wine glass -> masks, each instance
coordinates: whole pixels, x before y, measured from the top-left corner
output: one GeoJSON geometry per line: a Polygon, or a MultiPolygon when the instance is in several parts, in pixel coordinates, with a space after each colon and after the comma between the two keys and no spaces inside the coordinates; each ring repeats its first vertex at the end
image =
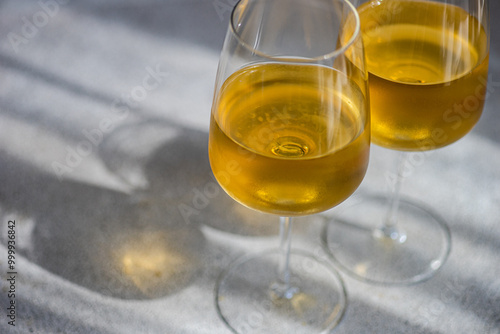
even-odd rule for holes
{"type": "Polygon", "coordinates": [[[368,90],[362,42],[359,32],[359,18],[352,4],[343,0],[241,0],[235,5],[220,58],[216,81],[209,136],[209,159],[214,176],[225,191],[234,199],[247,207],[280,217],[280,245],[277,249],[239,258],[222,273],[216,285],[215,300],[218,313],[227,326],[235,333],[267,332],[272,333],[317,333],[327,331],[334,327],[342,317],[346,303],[345,287],[339,275],[330,264],[304,251],[291,250],[292,217],[310,215],[332,208],[350,196],[360,184],[366,172],[369,157],[370,131],[367,94],[368,90]]]}
{"type": "Polygon", "coordinates": [[[331,258],[347,272],[364,281],[389,285],[404,285],[420,282],[433,276],[444,264],[451,250],[450,232],[446,223],[435,210],[414,200],[400,198],[400,191],[403,178],[407,177],[408,169],[427,157],[426,153],[452,143],[466,135],[479,120],[485,100],[489,53],[488,0],[353,0],[359,13],[368,69],[373,143],[388,149],[400,151],[397,172],[384,175],[393,192],[389,199],[377,194],[369,194],[346,206],[341,215],[325,226],[322,238],[331,258]]]}

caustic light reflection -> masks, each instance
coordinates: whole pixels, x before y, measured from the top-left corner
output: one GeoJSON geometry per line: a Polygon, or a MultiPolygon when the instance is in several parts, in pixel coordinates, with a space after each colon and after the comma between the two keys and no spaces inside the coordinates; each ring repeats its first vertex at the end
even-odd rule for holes
{"type": "Polygon", "coordinates": [[[132,236],[124,243],[120,245],[116,255],[122,274],[132,281],[133,284],[144,294],[151,297],[164,294],[170,290],[176,288],[181,284],[185,284],[197,266],[197,260],[188,250],[182,247],[178,233],[168,233],[155,231],[132,236]]]}

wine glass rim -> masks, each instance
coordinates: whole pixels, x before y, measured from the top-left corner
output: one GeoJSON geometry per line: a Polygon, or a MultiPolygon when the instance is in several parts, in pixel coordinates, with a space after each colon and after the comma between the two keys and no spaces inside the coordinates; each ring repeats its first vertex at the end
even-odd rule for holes
{"type": "MultiPolygon", "coordinates": [[[[354,5],[349,0],[334,0],[336,1],[345,3],[354,15],[355,21],[355,28],[349,39],[345,44],[329,53],[320,56],[303,58],[295,57],[291,57],[275,56],[264,53],[247,44],[236,30],[234,17],[235,17],[236,10],[241,2],[246,0],[238,0],[234,6],[231,13],[229,26],[232,33],[237,39],[239,43],[259,56],[273,60],[287,61],[289,59],[294,62],[308,62],[332,59],[345,52],[354,42],[360,35],[361,28],[360,25],[360,17],[354,5]]],[[[256,2],[260,0],[252,0],[256,2]]]]}

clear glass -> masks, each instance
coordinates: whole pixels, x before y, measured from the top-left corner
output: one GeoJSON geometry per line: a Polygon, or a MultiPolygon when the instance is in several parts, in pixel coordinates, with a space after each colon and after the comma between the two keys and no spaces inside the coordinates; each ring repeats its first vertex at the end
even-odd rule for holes
{"type": "Polygon", "coordinates": [[[467,134],[479,120],[485,100],[489,54],[488,0],[353,0],[359,14],[369,76],[369,82],[373,143],[399,152],[397,168],[389,179],[392,192],[386,201],[380,194],[370,194],[353,203],[333,222],[325,226],[323,233],[323,241],[332,259],[347,272],[364,281],[388,285],[417,283],[432,277],[445,263],[451,249],[451,236],[448,226],[434,210],[411,199],[401,199],[400,192],[405,172],[411,163],[408,159],[409,152],[423,152],[436,149],[453,143],[467,134]]]}
{"type": "Polygon", "coordinates": [[[341,0],[242,0],[235,6],[220,58],[212,108],[209,138],[209,157],[212,170],[221,187],[234,199],[247,207],[280,217],[280,247],[276,249],[238,259],[223,272],[216,286],[215,301],[220,317],[234,333],[323,333],[333,328],[343,316],[346,303],[346,293],[342,280],[331,265],[306,252],[292,249],[292,217],[310,215],[330,209],[346,199],[357,189],[365,174],[369,160],[370,138],[367,77],[362,40],[359,34],[359,17],[351,3],[341,0]]]}

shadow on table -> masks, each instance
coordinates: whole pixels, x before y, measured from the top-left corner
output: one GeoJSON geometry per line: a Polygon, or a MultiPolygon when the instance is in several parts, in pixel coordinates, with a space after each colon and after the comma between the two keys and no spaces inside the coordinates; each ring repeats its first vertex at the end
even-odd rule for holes
{"type": "Polygon", "coordinates": [[[99,145],[101,157],[111,171],[116,173],[136,190],[129,194],[67,179],[61,181],[12,156],[5,154],[0,155],[0,181],[2,185],[0,192],[0,206],[5,212],[20,215],[20,220],[30,220],[33,226],[23,229],[19,238],[26,240],[21,251],[28,259],[53,273],[96,292],[123,299],[144,299],[161,297],[178,291],[190,285],[204,268],[204,254],[208,254],[205,238],[199,228],[203,223],[228,232],[255,235],[275,234],[278,222],[268,223],[274,218],[245,208],[227,196],[219,187],[211,175],[207,154],[207,134],[202,132],[183,128],[171,124],[154,122],[117,130],[99,145]]]}
{"type": "Polygon", "coordinates": [[[109,135],[101,146],[100,154],[102,159],[110,171],[119,177],[132,187],[137,201],[154,208],[159,220],[163,220],[167,225],[171,219],[175,223],[197,226],[203,224],[225,232],[251,236],[276,235],[278,231],[278,217],[257,212],[247,208],[236,202],[223,191],[213,176],[208,157],[208,136],[206,132],[186,128],[173,123],[150,121],[119,128],[109,135]]]}
{"type": "Polygon", "coordinates": [[[73,282],[102,294],[125,299],[143,299],[160,297],[182,289],[190,284],[203,266],[199,256],[204,253],[205,243],[204,235],[195,227],[183,224],[166,225],[150,216],[147,209],[131,200],[128,195],[90,185],[67,180],[60,182],[55,178],[42,173],[17,161],[12,157],[1,156],[0,179],[2,183],[1,201],[3,209],[20,217],[17,225],[21,228],[28,218],[33,222],[31,230],[22,229],[17,239],[23,240],[24,247],[20,250],[29,260],[54,273],[73,282]]]}

